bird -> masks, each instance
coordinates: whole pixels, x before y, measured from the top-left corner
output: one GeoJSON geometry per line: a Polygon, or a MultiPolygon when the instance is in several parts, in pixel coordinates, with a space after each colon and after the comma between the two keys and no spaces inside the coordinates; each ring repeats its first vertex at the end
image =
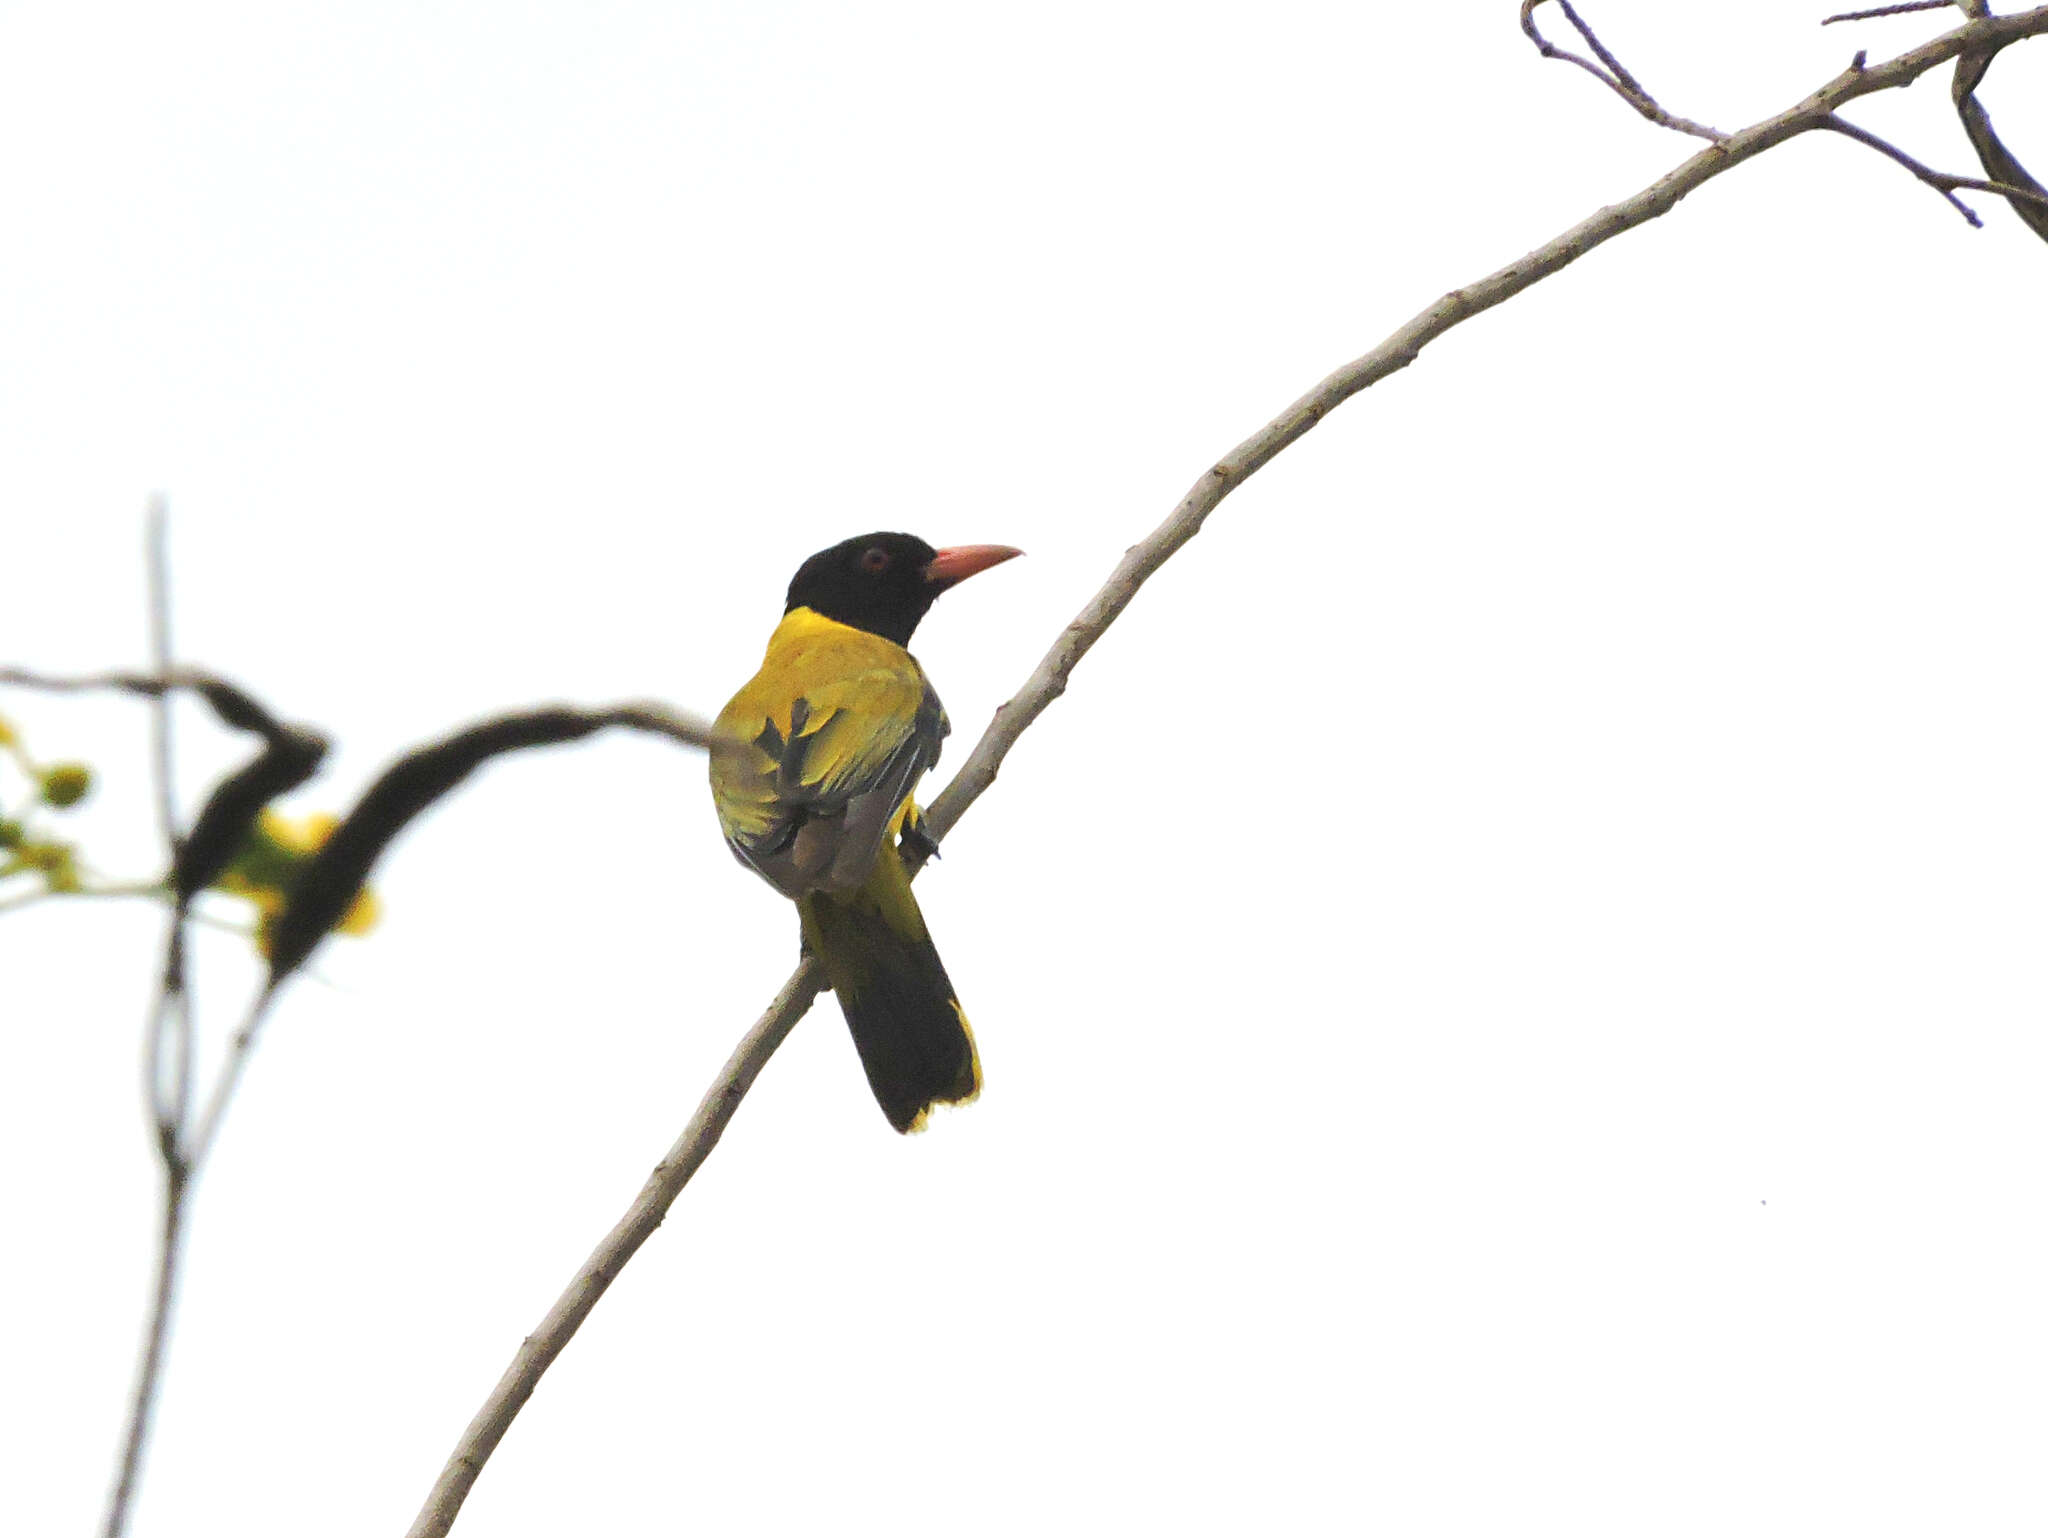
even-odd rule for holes
{"type": "Polygon", "coordinates": [[[804,560],[789,585],[783,617],[771,635],[761,668],[722,709],[715,726],[723,747],[710,755],[710,787],[723,835],[734,856],[798,907],[804,950],[818,961],[842,1009],[874,1097],[897,1132],[921,1131],[933,1104],[971,1102],[982,1085],[973,1032],[914,898],[902,851],[937,852],[913,797],[918,781],[937,761],[950,726],[940,699],[907,645],[936,597],[969,577],[1023,553],[1003,544],[935,547],[908,533],[876,532],[843,541],[804,560]]]}

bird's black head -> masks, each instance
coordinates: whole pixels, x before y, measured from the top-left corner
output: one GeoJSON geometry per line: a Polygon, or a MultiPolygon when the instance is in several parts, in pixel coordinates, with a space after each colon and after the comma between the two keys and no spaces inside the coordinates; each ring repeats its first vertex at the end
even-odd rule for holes
{"type": "Polygon", "coordinates": [[[1009,547],[986,545],[935,549],[914,535],[882,532],[852,538],[811,557],[799,570],[789,586],[786,611],[804,606],[830,619],[865,630],[906,646],[916,627],[939,594],[977,572],[1021,553],[1009,547]]]}

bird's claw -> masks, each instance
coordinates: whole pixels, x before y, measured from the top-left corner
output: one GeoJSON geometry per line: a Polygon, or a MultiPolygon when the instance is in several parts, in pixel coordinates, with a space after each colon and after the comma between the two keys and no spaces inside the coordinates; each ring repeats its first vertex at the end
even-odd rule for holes
{"type": "Polygon", "coordinates": [[[900,833],[900,844],[906,849],[924,859],[938,859],[940,854],[939,842],[926,831],[924,821],[920,818],[914,821],[906,821],[900,833]]]}

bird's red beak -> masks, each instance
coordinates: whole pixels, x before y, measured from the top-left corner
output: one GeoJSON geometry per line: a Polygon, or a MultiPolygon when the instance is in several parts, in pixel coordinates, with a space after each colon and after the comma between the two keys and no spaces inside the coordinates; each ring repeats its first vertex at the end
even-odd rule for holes
{"type": "Polygon", "coordinates": [[[999,545],[966,545],[939,549],[924,569],[925,580],[936,589],[944,590],[979,572],[1023,554],[1020,549],[999,545]]]}

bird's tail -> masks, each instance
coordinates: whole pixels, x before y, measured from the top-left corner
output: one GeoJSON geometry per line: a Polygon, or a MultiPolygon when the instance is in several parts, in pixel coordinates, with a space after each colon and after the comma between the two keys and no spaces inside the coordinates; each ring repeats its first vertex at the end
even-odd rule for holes
{"type": "Polygon", "coordinates": [[[912,894],[908,877],[893,840],[885,840],[873,874],[858,890],[834,894],[811,892],[798,901],[806,944],[820,962],[844,1012],[871,1088],[892,1125],[900,1132],[920,1131],[931,1104],[971,1101],[980,1090],[980,1065],[971,1031],[912,894]]]}

